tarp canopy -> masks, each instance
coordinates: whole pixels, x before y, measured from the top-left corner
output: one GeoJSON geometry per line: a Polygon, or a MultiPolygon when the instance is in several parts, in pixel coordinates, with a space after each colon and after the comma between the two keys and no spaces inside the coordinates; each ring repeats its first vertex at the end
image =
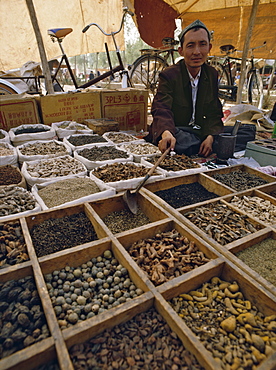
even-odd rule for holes
{"type": "MultiPolygon", "coordinates": [[[[238,50],[242,50],[253,0],[69,0],[33,0],[34,5],[48,60],[60,56],[60,50],[57,43],[53,43],[47,34],[47,30],[51,28],[70,27],[74,31],[68,35],[63,42],[64,49],[68,56],[104,51],[104,42],[107,42],[110,50],[114,50],[112,38],[104,36],[96,27],[91,27],[85,34],[81,33],[84,26],[93,22],[97,23],[108,33],[119,30],[122,13],[122,6],[127,5],[135,14],[136,21],[142,39],[151,46],[158,47],[162,45],[162,38],[169,36],[174,37],[175,19],[180,18],[184,27],[196,19],[202,20],[210,30],[214,31],[212,55],[221,55],[219,45],[232,44],[238,50]]],[[[25,0],[0,0],[0,70],[7,70],[20,67],[29,60],[40,62],[40,57],[35,36],[25,0]]],[[[266,46],[254,51],[255,57],[267,59],[276,59],[276,0],[260,0],[250,45],[250,47],[260,46],[266,40],[266,46]]],[[[124,50],[124,36],[122,32],[115,37],[120,50],[124,50]]]]}
{"type": "MultiPolygon", "coordinates": [[[[105,51],[104,43],[107,42],[110,50],[115,50],[114,45],[111,37],[106,37],[94,26],[90,28],[85,34],[81,32],[85,26],[91,23],[97,23],[107,33],[115,32],[119,29],[121,20],[123,13],[122,9],[123,7],[122,0],[33,0],[34,7],[48,60],[58,57],[61,53],[58,44],[52,42],[47,32],[48,29],[55,28],[72,28],[73,32],[66,36],[63,42],[63,46],[65,51],[68,56],[72,56],[89,53],[105,51]]],[[[34,32],[27,6],[25,0],[0,0],[0,70],[4,71],[20,67],[25,63],[31,60],[36,62],[40,62],[40,57],[34,32]]],[[[116,42],[122,51],[124,48],[124,34],[122,32],[116,35],[116,42]]]]}
{"type": "MultiPolygon", "coordinates": [[[[174,35],[175,25],[174,19],[179,17],[182,21],[182,29],[196,19],[199,19],[204,22],[210,31],[214,31],[211,54],[216,55],[221,55],[220,45],[232,44],[237,50],[243,50],[252,4],[254,0],[149,0],[145,1],[141,0],[124,0],[124,3],[127,5],[135,12],[137,25],[142,38],[145,42],[154,47],[161,47],[162,38],[168,36],[172,37],[174,35]]],[[[250,48],[260,46],[266,41],[266,46],[259,49],[254,50],[254,56],[259,58],[270,59],[276,59],[276,0],[260,0],[258,7],[256,18],[250,43],[250,48]]],[[[237,56],[241,56],[240,52],[237,56]]]]}

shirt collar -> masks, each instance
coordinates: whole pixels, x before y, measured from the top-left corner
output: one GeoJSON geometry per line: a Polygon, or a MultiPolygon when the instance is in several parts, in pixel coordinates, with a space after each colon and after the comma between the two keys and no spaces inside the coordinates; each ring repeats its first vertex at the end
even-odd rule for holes
{"type": "Polygon", "coordinates": [[[189,75],[190,81],[194,84],[198,82],[201,72],[201,67],[198,73],[195,78],[192,76],[188,69],[187,70],[189,75]]]}

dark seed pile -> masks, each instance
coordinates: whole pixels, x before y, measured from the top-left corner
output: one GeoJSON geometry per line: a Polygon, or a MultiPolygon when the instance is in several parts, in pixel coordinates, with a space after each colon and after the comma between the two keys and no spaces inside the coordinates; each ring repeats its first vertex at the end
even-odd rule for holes
{"type": "Polygon", "coordinates": [[[97,146],[90,148],[86,148],[79,151],[78,154],[91,161],[99,161],[112,160],[118,158],[128,158],[129,154],[126,152],[118,149],[113,146],[97,146]]]}
{"type": "Polygon", "coordinates": [[[28,126],[24,126],[14,131],[15,136],[16,135],[28,133],[35,133],[49,131],[50,129],[50,127],[42,127],[28,126]]]}
{"type": "Polygon", "coordinates": [[[44,221],[40,224],[33,227],[30,231],[34,247],[38,257],[44,256],[49,254],[79,245],[85,243],[93,241],[98,239],[97,235],[92,224],[84,212],[56,219],[49,219],[44,221]]]}
{"type": "Polygon", "coordinates": [[[79,146],[88,144],[95,143],[107,142],[107,140],[106,139],[99,135],[79,135],[77,136],[70,136],[68,139],[68,140],[71,144],[75,146],[79,146]]]}
{"type": "Polygon", "coordinates": [[[21,173],[17,168],[10,165],[3,165],[5,166],[0,166],[0,185],[6,185],[17,184],[21,182],[22,181],[22,177],[21,173]]]}
{"type": "Polygon", "coordinates": [[[161,198],[169,204],[174,208],[178,208],[204,201],[218,197],[215,193],[210,192],[200,184],[197,182],[189,184],[184,184],[171,188],[159,191],[158,190],[155,194],[161,198]]]}

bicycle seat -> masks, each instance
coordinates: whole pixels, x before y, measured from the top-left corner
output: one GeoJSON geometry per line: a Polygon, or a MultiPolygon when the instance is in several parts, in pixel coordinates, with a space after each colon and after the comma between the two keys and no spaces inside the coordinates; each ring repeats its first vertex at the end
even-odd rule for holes
{"type": "Polygon", "coordinates": [[[49,29],[48,31],[48,35],[57,39],[61,39],[65,37],[67,35],[73,31],[73,29],[71,28],[56,28],[54,29],[49,29]]]}
{"type": "Polygon", "coordinates": [[[160,52],[160,50],[158,49],[140,49],[141,55],[148,54],[154,54],[160,52]]]}
{"type": "Polygon", "coordinates": [[[220,46],[221,53],[222,52],[228,53],[234,51],[235,51],[235,47],[233,45],[229,44],[228,45],[224,45],[220,46]]]}
{"type": "Polygon", "coordinates": [[[173,40],[175,39],[170,37],[166,37],[162,39],[162,44],[165,46],[174,46],[179,44],[179,41],[175,40],[173,40]]]}

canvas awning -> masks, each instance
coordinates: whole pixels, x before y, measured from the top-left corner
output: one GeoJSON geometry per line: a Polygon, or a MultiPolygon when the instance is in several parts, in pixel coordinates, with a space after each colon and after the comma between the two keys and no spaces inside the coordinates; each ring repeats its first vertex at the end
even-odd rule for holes
{"type": "MultiPolygon", "coordinates": [[[[47,33],[47,30],[53,28],[73,28],[73,32],[66,37],[63,42],[64,49],[68,56],[72,56],[89,53],[105,51],[104,42],[107,42],[110,50],[114,50],[112,38],[104,36],[94,25],[84,35],[81,30],[87,25],[91,23],[98,23],[105,32],[110,33],[119,29],[120,24],[123,12],[122,0],[46,0],[33,0],[34,7],[48,60],[58,57],[61,53],[57,43],[53,43],[47,33]]],[[[0,0],[0,70],[4,71],[20,67],[25,63],[31,60],[36,62],[40,62],[40,57],[34,32],[25,0],[0,0]]],[[[122,31],[116,37],[116,42],[122,51],[124,47],[124,35],[122,31]]]]}
{"type": "MultiPolygon", "coordinates": [[[[130,7],[135,12],[137,25],[142,38],[145,42],[154,47],[162,46],[161,41],[164,36],[173,36],[175,25],[174,18],[180,18],[182,21],[182,29],[196,19],[203,21],[210,30],[214,31],[212,55],[221,55],[220,45],[232,44],[238,50],[243,50],[244,43],[253,0],[149,0],[145,1],[137,0],[124,0],[124,3],[130,7]]],[[[263,45],[266,40],[266,46],[259,49],[254,50],[254,56],[259,58],[270,59],[276,59],[276,0],[260,0],[250,44],[250,48],[263,45]]],[[[241,56],[240,52],[237,56],[241,56]]]]}

